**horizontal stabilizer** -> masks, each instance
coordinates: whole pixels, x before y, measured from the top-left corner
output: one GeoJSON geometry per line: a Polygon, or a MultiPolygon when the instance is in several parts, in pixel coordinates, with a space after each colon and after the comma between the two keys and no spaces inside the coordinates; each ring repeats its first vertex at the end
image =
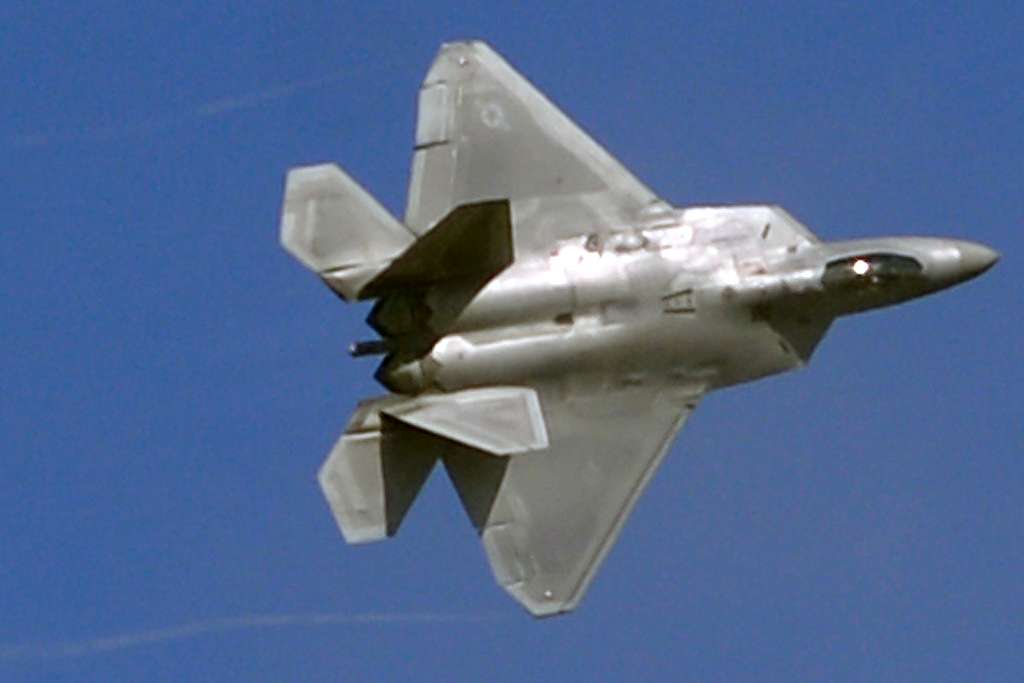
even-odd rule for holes
{"type": "Polygon", "coordinates": [[[319,472],[319,482],[345,539],[350,543],[377,541],[394,535],[437,461],[444,458],[451,472],[451,457],[466,464],[461,469],[485,483],[470,490],[455,483],[473,521],[483,523],[485,511],[489,509],[501,474],[504,469],[505,456],[548,448],[547,434],[536,391],[526,387],[492,387],[452,393],[411,397],[391,396],[362,402],[319,472]]]}
{"type": "Polygon", "coordinates": [[[386,408],[381,411],[409,425],[490,454],[504,456],[547,448],[548,443],[546,430],[537,395],[533,389],[517,387],[489,387],[446,394],[426,395],[386,408]]]}
{"type": "Polygon", "coordinates": [[[292,169],[288,174],[280,230],[282,246],[305,265],[322,275],[329,286],[347,299],[354,299],[360,288],[387,266],[390,261],[413,242],[415,236],[385,210],[376,200],[335,164],[322,164],[292,169]]]}
{"type": "Polygon", "coordinates": [[[368,283],[358,296],[363,299],[375,298],[393,291],[427,286],[439,282],[464,279],[472,279],[482,285],[507,267],[514,258],[509,202],[505,199],[458,206],[453,210],[368,283]]]}

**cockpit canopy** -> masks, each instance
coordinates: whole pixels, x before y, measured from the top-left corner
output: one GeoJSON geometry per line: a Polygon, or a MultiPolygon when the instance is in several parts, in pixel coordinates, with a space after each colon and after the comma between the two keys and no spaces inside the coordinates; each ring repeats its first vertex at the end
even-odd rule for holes
{"type": "Polygon", "coordinates": [[[923,265],[914,258],[888,253],[874,253],[846,257],[829,262],[826,267],[822,279],[822,284],[829,288],[840,288],[874,286],[895,282],[908,282],[923,276],[923,265]]]}

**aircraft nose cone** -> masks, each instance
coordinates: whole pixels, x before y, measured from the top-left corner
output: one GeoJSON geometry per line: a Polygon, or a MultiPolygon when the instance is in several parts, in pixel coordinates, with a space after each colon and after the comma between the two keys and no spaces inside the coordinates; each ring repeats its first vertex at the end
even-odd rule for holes
{"type": "Polygon", "coordinates": [[[941,289],[961,283],[976,277],[992,267],[999,258],[999,253],[986,246],[969,240],[929,240],[928,245],[925,271],[933,289],[941,289]]]}
{"type": "Polygon", "coordinates": [[[975,277],[992,267],[999,259],[999,253],[984,245],[971,242],[960,242],[956,245],[960,255],[961,268],[965,278],[975,277]]]}

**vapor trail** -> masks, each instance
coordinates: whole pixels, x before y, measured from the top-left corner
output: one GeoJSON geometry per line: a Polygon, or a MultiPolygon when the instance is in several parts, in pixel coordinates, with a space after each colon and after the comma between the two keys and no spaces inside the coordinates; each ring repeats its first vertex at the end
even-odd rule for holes
{"type": "Polygon", "coordinates": [[[290,97],[300,92],[321,87],[344,78],[343,74],[338,73],[314,78],[299,80],[246,93],[215,99],[183,111],[133,122],[81,128],[75,130],[51,132],[40,132],[14,135],[8,138],[8,143],[16,148],[41,147],[70,142],[99,142],[155,133],[185,122],[211,118],[236,111],[252,108],[264,103],[290,97]]]}
{"type": "Polygon", "coordinates": [[[335,613],[305,613],[277,615],[249,615],[196,621],[170,627],[136,631],[102,637],[77,640],[22,644],[0,643],[0,662],[35,659],[52,659],[82,657],[166,642],[193,638],[208,634],[247,630],[260,630],[298,626],[311,627],[352,624],[467,622],[489,621],[496,617],[489,615],[418,613],[369,613],[357,614],[335,613]]]}

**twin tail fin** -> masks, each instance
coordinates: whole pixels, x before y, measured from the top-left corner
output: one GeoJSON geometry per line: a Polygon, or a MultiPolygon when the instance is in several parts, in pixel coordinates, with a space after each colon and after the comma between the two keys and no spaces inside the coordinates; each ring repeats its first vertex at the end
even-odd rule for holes
{"type": "Polygon", "coordinates": [[[320,469],[318,480],[343,535],[350,544],[380,540],[394,535],[437,461],[442,460],[474,525],[481,529],[488,517],[509,456],[548,448],[547,431],[536,391],[522,387],[490,387],[445,394],[425,394],[414,397],[389,396],[361,402],[345,431],[320,469]]]}
{"type": "Polygon", "coordinates": [[[510,208],[508,200],[492,200],[457,206],[419,238],[385,209],[364,189],[334,163],[292,168],[287,177],[280,229],[281,244],[297,259],[320,276],[332,290],[348,301],[379,298],[393,292],[425,287],[441,282],[470,279],[480,286],[508,266],[514,259],[510,208]]]}

